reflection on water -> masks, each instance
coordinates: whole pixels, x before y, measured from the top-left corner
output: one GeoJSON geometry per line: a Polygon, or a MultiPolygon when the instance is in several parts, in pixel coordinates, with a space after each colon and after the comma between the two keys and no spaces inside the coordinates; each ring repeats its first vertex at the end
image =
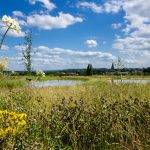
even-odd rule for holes
{"type": "Polygon", "coordinates": [[[81,83],[81,81],[71,80],[49,80],[47,81],[40,82],[36,81],[38,82],[34,82],[33,81],[32,86],[38,87],[42,87],[55,86],[68,86],[75,85],[81,83]]]}
{"type": "Polygon", "coordinates": [[[150,80],[145,80],[147,79],[143,80],[145,79],[138,80],[132,79],[126,80],[128,79],[124,80],[126,79],[122,80],[113,80],[114,83],[150,83],[150,80]]]}

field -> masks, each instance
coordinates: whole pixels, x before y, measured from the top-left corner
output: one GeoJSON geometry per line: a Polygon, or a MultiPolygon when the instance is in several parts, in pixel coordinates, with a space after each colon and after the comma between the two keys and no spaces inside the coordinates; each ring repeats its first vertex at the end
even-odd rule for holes
{"type": "MultiPolygon", "coordinates": [[[[144,84],[137,84],[111,83],[111,80],[119,77],[105,76],[77,77],[59,77],[47,76],[40,80],[60,79],[74,79],[83,81],[83,83],[75,86],[39,88],[28,87],[27,85],[26,76],[2,76],[0,82],[0,122],[2,122],[0,125],[0,149],[14,150],[15,148],[19,150],[25,149],[30,150],[74,150],[150,150],[150,83],[144,84]]],[[[145,78],[150,79],[150,77],[132,76],[122,77],[127,78],[141,79],[145,78]]],[[[32,76],[32,80],[36,80],[36,77],[32,76]]]]}

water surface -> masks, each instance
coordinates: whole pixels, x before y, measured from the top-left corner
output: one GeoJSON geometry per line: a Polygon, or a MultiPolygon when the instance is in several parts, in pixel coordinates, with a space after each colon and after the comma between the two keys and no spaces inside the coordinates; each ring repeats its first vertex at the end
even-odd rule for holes
{"type": "Polygon", "coordinates": [[[57,86],[69,86],[76,85],[81,83],[81,81],[77,80],[50,80],[46,81],[42,81],[42,82],[37,81],[32,83],[32,86],[38,87],[42,87],[57,86]]]}
{"type": "Polygon", "coordinates": [[[126,79],[120,80],[121,79],[117,80],[113,80],[114,83],[150,83],[150,80],[146,79],[126,79]]]}

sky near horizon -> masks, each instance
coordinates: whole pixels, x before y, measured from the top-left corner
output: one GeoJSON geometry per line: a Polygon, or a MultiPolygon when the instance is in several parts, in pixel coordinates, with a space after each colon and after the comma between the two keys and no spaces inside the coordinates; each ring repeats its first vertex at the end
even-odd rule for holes
{"type": "MultiPolygon", "coordinates": [[[[53,70],[73,68],[86,68],[89,63],[93,65],[96,68],[110,68],[112,62],[116,62],[118,57],[121,57],[125,67],[146,67],[150,66],[150,12],[149,14],[150,6],[150,0],[18,0],[0,0],[0,19],[5,15],[10,16],[18,21],[21,27],[21,31],[19,34],[10,30],[4,42],[4,44],[0,53],[0,58],[7,58],[9,61],[9,65],[8,70],[23,70],[25,69],[22,57],[22,51],[25,47],[24,42],[25,42],[24,37],[29,30],[32,30],[33,36],[33,51],[37,51],[32,56],[32,68],[35,70],[53,70]]],[[[3,35],[6,29],[5,25],[0,20],[0,35],[3,35]]]]}

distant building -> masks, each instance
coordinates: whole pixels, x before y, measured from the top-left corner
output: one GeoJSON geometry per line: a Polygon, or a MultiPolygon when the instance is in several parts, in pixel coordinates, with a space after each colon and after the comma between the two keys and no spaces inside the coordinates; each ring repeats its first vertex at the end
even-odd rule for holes
{"type": "Polygon", "coordinates": [[[112,63],[111,70],[114,71],[115,70],[114,65],[114,63],[112,63]]]}

